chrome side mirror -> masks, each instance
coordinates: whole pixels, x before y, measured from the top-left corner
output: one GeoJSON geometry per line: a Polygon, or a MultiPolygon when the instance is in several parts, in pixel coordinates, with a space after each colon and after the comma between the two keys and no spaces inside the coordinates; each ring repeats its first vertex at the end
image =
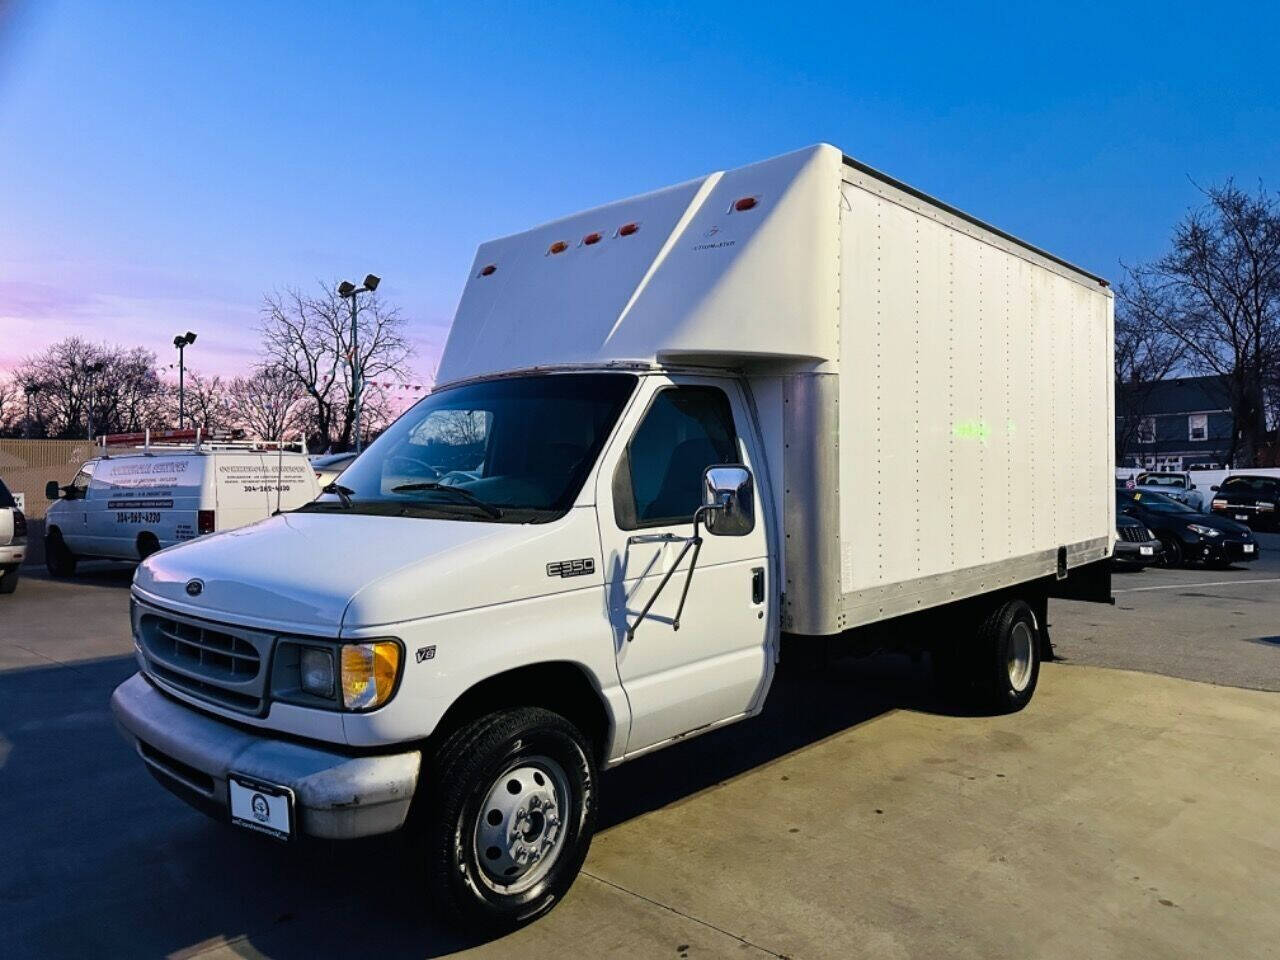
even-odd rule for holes
{"type": "Polygon", "coordinates": [[[754,487],[751,471],[746,466],[729,464],[708,466],[703,473],[703,510],[708,534],[719,536],[744,536],[752,532],[755,522],[754,487]]]}

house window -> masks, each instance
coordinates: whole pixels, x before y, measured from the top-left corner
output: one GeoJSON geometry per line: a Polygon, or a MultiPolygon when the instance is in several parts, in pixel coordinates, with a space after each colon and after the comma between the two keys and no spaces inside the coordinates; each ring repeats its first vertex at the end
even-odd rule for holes
{"type": "Polygon", "coordinates": [[[1139,422],[1137,432],[1137,438],[1139,443],[1155,443],[1155,417],[1142,417],[1139,422]]]}
{"type": "Polygon", "coordinates": [[[1188,416],[1189,438],[1190,441],[1204,441],[1208,439],[1208,433],[1207,414],[1192,414],[1188,416]]]}

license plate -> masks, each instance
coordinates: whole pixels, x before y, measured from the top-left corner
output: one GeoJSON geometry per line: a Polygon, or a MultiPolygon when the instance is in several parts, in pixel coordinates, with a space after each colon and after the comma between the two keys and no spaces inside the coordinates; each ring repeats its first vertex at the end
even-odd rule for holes
{"type": "Polygon", "coordinates": [[[293,792],[287,788],[232,774],[228,779],[232,823],[282,840],[289,840],[292,834],[293,816],[293,792]]]}
{"type": "Polygon", "coordinates": [[[1244,544],[1243,548],[1243,552],[1247,554],[1254,553],[1255,549],[1255,544],[1244,544]]]}
{"type": "Polygon", "coordinates": [[[1248,521],[1248,514],[1236,514],[1234,518],[1238,521],[1248,521]]]}
{"type": "Polygon", "coordinates": [[[1153,556],[1153,548],[1149,546],[1141,546],[1139,549],[1140,555],[1145,556],[1153,556]]]}

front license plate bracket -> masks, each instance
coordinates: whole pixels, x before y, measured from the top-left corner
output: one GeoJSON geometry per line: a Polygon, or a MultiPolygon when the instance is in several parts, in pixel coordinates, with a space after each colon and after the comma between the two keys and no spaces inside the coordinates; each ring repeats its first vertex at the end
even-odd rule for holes
{"type": "Polygon", "coordinates": [[[228,775],[228,789],[231,824],[287,842],[294,837],[295,805],[293,791],[288,787],[233,773],[228,775]]]}

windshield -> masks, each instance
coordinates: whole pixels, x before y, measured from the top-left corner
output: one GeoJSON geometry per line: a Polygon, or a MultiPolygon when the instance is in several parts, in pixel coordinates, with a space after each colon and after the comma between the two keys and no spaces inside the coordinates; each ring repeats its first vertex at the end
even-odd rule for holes
{"type": "Polygon", "coordinates": [[[1137,502],[1143,507],[1156,513],[1196,513],[1199,512],[1163,494],[1152,492],[1138,491],[1133,493],[1130,499],[1137,502]]]}
{"type": "Polygon", "coordinates": [[[464,385],[430,395],[404,414],[346,469],[341,478],[341,499],[330,496],[304,509],[363,509],[378,513],[426,511],[470,520],[539,521],[557,516],[570,508],[637,381],[631,374],[556,374],[511,378],[464,385]]]}
{"type": "Polygon", "coordinates": [[[1269,495],[1275,493],[1276,481],[1270,478],[1237,476],[1228,478],[1219,489],[1224,492],[1233,493],[1246,493],[1262,495],[1269,495]]]}
{"type": "Polygon", "coordinates": [[[1143,485],[1166,486],[1181,488],[1185,487],[1185,479],[1179,476],[1146,475],[1140,482],[1143,485]]]}
{"type": "Polygon", "coordinates": [[[4,481],[0,481],[0,508],[10,508],[16,506],[16,502],[3,482],[4,481]]]}

